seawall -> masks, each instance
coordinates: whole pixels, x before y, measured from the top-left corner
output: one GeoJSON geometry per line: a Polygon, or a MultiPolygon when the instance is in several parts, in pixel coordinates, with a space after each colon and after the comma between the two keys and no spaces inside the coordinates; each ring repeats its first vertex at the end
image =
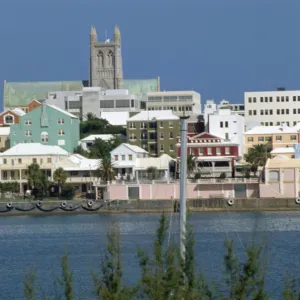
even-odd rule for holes
{"type": "MultiPolygon", "coordinates": [[[[90,207],[86,201],[66,201],[65,207],[61,207],[62,201],[43,201],[41,206],[37,206],[37,202],[11,202],[11,206],[9,209],[6,202],[0,203],[0,216],[35,215],[44,215],[61,214],[59,215],[76,214],[127,213],[149,213],[174,212],[178,212],[180,208],[179,205],[179,200],[114,200],[109,203],[105,203],[102,201],[96,201],[90,207]]],[[[234,199],[232,203],[228,203],[228,199],[216,199],[212,198],[208,199],[187,200],[188,211],[200,212],[219,211],[219,212],[238,211],[300,211],[300,204],[297,204],[294,198],[284,198],[280,199],[276,198],[258,198],[234,199]]]]}

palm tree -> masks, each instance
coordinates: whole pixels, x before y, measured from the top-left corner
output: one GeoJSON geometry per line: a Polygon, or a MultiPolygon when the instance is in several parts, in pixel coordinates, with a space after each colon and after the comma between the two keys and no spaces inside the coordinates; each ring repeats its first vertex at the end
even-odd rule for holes
{"type": "Polygon", "coordinates": [[[53,178],[55,182],[57,182],[59,189],[59,196],[61,193],[61,188],[65,183],[67,179],[68,175],[67,172],[65,172],[63,168],[59,167],[61,168],[56,169],[53,174],[53,178]]]}
{"type": "Polygon", "coordinates": [[[254,168],[261,167],[265,166],[267,160],[270,156],[265,145],[261,144],[257,144],[248,150],[248,152],[245,156],[245,160],[254,168]]]}
{"type": "Polygon", "coordinates": [[[37,187],[41,180],[41,173],[42,173],[38,164],[36,163],[32,163],[32,164],[28,166],[28,185],[30,189],[37,187]]]}
{"type": "Polygon", "coordinates": [[[100,178],[105,182],[110,182],[114,179],[115,173],[113,168],[113,164],[109,155],[103,157],[102,158],[99,163],[98,173],[100,178]]]}
{"type": "Polygon", "coordinates": [[[197,165],[196,162],[194,155],[190,154],[187,157],[187,169],[188,177],[192,176],[191,175],[195,170],[197,165]]]}
{"type": "Polygon", "coordinates": [[[85,116],[87,121],[96,120],[98,119],[94,113],[89,112],[89,114],[88,112],[85,116]]]}

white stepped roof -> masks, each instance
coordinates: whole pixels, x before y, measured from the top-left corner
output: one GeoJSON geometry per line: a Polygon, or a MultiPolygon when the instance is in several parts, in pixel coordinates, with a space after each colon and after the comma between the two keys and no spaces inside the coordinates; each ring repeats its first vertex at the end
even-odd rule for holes
{"type": "Polygon", "coordinates": [[[149,168],[150,167],[154,167],[161,170],[168,170],[169,168],[169,164],[173,159],[173,158],[166,154],[163,154],[159,157],[155,157],[141,158],[137,158],[136,161],[136,170],[145,170],[149,168]]]}
{"type": "Polygon", "coordinates": [[[100,160],[98,159],[89,159],[81,155],[77,154],[74,154],[70,156],[65,160],[61,162],[61,166],[64,170],[69,171],[80,171],[96,170],[99,168],[100,164],[100,160]],[[69,165],[64,167],[64,163],[66,163],[69,165]],[[69,166],[71,165],[67,163],[70,162],[74,166],[69,166]]]}
{"type": "Polygon", "coordinates": [[[38,143],[19,143],[6,151],[2,153],[0,153],[0,156],[32,156],[51,155],[68,155],[68,152],[63,149],[59,146],[45,145],[38,143]]]}
{"type": "Polygon", "coordinates": [[[142,111],[139,113],[128,119],[128,121],[143,121],[162,120],[179,120],[179,117],[173,114],[172,110],[152,110],[150,111],[142,111]]]}

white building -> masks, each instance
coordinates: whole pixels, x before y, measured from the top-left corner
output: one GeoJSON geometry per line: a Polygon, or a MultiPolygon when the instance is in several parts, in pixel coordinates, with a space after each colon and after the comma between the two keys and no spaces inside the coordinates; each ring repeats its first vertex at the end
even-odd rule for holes
{"type": "Polygon", "coordinates": [[[150,167],[154,167],[158,170],[160,179],[163,180],[168,180],[170,176],[169,173],[170,162],[174,161],[169,155],[165,154],[155,158],[149,157],[149,153],[143,149],[137,146],[132,145],[124,143],[111,151],[111,158],[113,162],[113,168],[116,169],[116,179],[126,180],[131,179],[141,180],[147,178],[147,169],[150,167]]]}
{"type": "Polygon", "coordinates": [[[163,92],[151,92],[147,93],[147,97],[146,108],[148,110],[172,110],[175,115],[181,116],[185,114],[188,115],[197,115],[201,114],[201,95],[194,91],[165,91],[163,92]]]}
{"type": "Polygon", "coordinates": [[[143,105],[137,95],[130,94],[128,90],[124,89],[114,90],[104,90],[100,87],[85,87],[80,91],[60,91],[48,93],[46,103],[55,105],[77,116],[83,120],[88,113],[94,113],[99,119],[101,116],[101,112],[114,112],[119,111],[124,112],[135,111],[139,111],[141,107],[145,108],[145,104],[143,105]]]}
{"type": "Polygon", "coordinates": [[[220,137],[226,141],[230,141],[239,145],[239,156],[243,156],[244,152],[244,127],[245,129],[244,121],[244,117],[237,114],[233,114],[231,110],[226,108],[221,108],[213,114],[209,115],[208,122],[209,133],[220,137]]]}
{"type": "Polygon", "coordinates": [[[84,150],[89,151],[92,146],[95,142],[96,139],[100,139],[106,142],[108,142],[114,138],[115,136],[119,136],[122,141],[126,141],[126,137],[124,135],[120,134],[116,135],[110,134],[99,134],[97,135],[90,135],[80,140],[80,145],[84,150]]]}
{"type": "Polygon", "coordinates": [[[219,102],[221,103],[217,105],[217,108],[227,108],[231,110],[232,114],[237,114],[241,116],[244,116],[245,114],[245,107],[244,103],[242,104],[232,104],[227,100],[224,99],[219,102]]]}
{"type": "Polygon", "coordinates": [[[259,125],[268,126],[278,126],[285,122],[289,126],[294,126],[299,121],[300,113],[300,90],[288,91],[283,88],[280,88],[275,91],[249,92],[244,92],[245,114],[245,121],[247,130],[259,125]]]}

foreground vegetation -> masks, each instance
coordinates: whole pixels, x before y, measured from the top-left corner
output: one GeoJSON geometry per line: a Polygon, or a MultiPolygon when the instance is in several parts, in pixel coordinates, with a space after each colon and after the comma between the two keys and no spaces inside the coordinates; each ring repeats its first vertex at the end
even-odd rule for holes
{"type": "MultiPolygon", "coordinates": [[[[168,241],[168,220],[163,214],[156,232],[152,253],[138,249],[140,272],[140,278],[135,286],[126,286],[124,281],[121,258],[120,231],[118,224],[113,224],[107,235],[107,244],[103,258],[100,264],[100,273],[90,272],[94,285],[94,299],[113,300],[128,300],[135,299],[164,300],[168,299],[177,300],[223,300],[227,299],[234,300],[244,300],[248,299],[259,300],[272,299],[265,290],[265,266],[262,261],[262,248],[252,246],[246,249],[246,258],[241,262],[234,251],[234,243],[226,239],[225,244],[226,252],[224,258],[224,265],[219,267],[221,272],[224,268],[224,281],[216,283],[207,280],[202,272],[196,272],[195,267],[194,238],[192,229],[189,225],[187,229],[185,259],[182,261],[177,245],[168,241]]],[[[36,273],[32,270],[27,271],[24,281],[24,298],[29,300],[42,299],[63,299],[70,300],[87,298],[75,297],[73,275],[68,262],[68,254],[61,258],[61,276],[56,278],[55,282],[61,289],[58,293],[60,297],[54,298],[37,296],[36,273]]],[[[282,299],[289,300],[300,299],[300,293],[297,289],[297,283],[295,279],[288,279],[285,283],[282,299]]]]}

